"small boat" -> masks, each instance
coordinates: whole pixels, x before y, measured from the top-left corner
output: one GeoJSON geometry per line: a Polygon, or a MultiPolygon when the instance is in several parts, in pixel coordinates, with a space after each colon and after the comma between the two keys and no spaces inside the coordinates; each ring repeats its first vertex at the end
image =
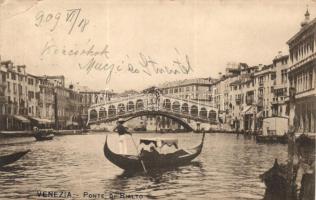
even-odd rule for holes
{"type": "Polygon", "coordinates": [[[39,129],[35,131],[34,136],[38,142],[39,141],[52,140],[54,138],[53,129],[39,129]]]}
{"type": "Polygon", "coordinates": [[[288,140],[288,139],[287,135],[257,135],[256,138],[256,142],[259,143],[276,143],[287,144],[288,140]]]}
{"type": "Polygon", "coordinates": [[[31,150],[25,150],[27,151],[22,151],[14,153],[8,155],[0,156],[0,167],[13,163],[18,160],[22,157],[31,150]]]}
{"type": "Polygon", "coordinates": [[[141,157],[143,156],[133,155],[118,154],[111,151],[108,146],[107,139],[107,135],[106,138],[104,148],[104,154],[107,159],[115,165],[124,170],[134,172],[143,170],[144,165],[147,170],[167,168],[171,168],[189,164],[195,158],[201,153],[203,146],[205,136],[205,132],[203,134],[201,143],[197,146],[191,149],[185,150],[181,149],[174,152],[173,153],[161,154],[157,152],[154,156],[150,158],[147,156],[141,157]]]}

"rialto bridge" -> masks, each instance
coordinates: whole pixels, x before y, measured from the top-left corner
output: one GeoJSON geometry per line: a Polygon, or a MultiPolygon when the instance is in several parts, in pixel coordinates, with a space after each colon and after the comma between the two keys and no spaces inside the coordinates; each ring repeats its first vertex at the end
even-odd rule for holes
{"type": "Polygon", "coordinates": [[[190,130],[199,129],[194,124],[211,124],[215,125],[218,121],[218,110],[210,105],[202,102],[195,101],[177,98],[165,95],[154,93],[149,93],[145,94],[141,94],[113,100],[111,100],[105,103],[97,104],[91,106],[88,111],[88,119],[87,124],[90,125],[110,122],[118,120],[120,117],[127,121],[134,118],[142,116],[163,116],[175,120],[185,128],[190,130]]]}

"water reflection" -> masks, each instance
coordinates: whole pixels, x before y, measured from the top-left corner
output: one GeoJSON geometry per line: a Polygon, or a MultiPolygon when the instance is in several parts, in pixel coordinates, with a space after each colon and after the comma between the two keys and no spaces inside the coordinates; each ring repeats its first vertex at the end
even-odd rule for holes
{"type": "MultiPolygon", "coordinates": [[[[204,147],[200,156],[187,166],[153,171],[148,174],[143,172],[131,173],[125,172],[106,160],[103,154],[105,134],[96,134],[94,135],[57,137],[50,141],[39,142],[29,141],[31,138],[17,138],[15,144],[13,138],[8,141],[0,140],[0,153],[5,153],[23,149],[32,149],[27,155],[12,165],[7,166],[0,169],[0,199],[36,198],[36,191],[69,191],[79,199],[83,199],[83,192],[106,194],[108,199],[112,193],[119,192],[144,195],[149,199],[235,199],[262,199],[265,187],[258,177],[262,173],[271,167],[275,158],[279,158],[280,162],[286,160],[286,145],[257,145],[253,139],[245,139],[241,136],[220,134],[207,134],[205,140],[204,147]]],[[[196,134],[164,134],[164,137],[175,137],[179,139],[179,144],[186,149],[200,144],[201,136],[196,134]]],[[[114,134],[109,137],[110,148],[117,152],[118,137],[114,134]]],[[[133,134],[136,143],[142,137],[154,137],[154,135],[133,134]]],[[[129,152],[136,153],[132,141],[129,141],[129,152]]]]}

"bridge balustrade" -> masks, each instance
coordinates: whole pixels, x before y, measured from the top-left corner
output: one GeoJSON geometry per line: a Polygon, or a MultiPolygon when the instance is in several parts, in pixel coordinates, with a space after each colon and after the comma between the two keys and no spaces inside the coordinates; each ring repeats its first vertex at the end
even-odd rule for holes
{"type": "Polygon", "coordinates": [[[94,105],[90,107],[88,115],[88,123],[93,123],[98,122],[115,120],[119,117],[130,117],[134,115],[155,113],[156,114],[166,114],[179,117],[180,118],[195,119],[193,120],[213,123],[217,123],[217,109],[207,104],[191,100],[183,99],[161,95],[159,99],[154,95],[138,95],[132,97],[119,99],[98,105],[94,105]]]}

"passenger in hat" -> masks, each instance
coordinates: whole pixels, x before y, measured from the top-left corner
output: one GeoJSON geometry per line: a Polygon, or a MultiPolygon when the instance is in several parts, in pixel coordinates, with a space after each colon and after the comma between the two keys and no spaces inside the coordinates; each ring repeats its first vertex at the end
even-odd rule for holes
{"type": "Polygon", "coordinates": [[[117,123],[117,125],[114,129],[113,131],[114,131],[118,132],[119,136],[119,149],[121,154],[127,154],[127,145],[125,136],[126,134],[130,134],[131,136],[131,134],[127,129],[127,128],[123,126],[123,123],[126,121],[120,118],[116,123],[117,123]]]}

